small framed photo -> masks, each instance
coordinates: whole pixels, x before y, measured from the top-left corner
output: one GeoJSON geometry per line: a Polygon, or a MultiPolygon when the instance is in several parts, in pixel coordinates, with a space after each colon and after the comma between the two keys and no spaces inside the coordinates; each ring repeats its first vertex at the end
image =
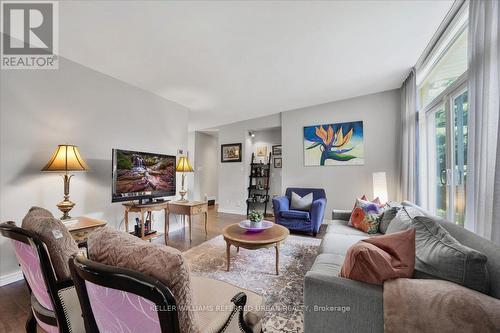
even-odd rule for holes
{"type": "Polygon", "coordinates": [[[282,158],[280,157],[275,157],[273,161],[274,167],[275,168],[282,168],[282,158]]]}
{"type": "Polygon", "coordinates": [[[272,154],[275,156],[281,156],[282,154],[282,145],[273,145],[272,148],[272,154]]]}
{"type": "Polygon", "coordinates": [[[225,144],[221,145],[221,163],[232,162],[241,162],[242,160],[242,156],[241,152],[242,148],[242,144],[240,143],[235,143],[231,144],[225,144]]]}
{"type": "Polygon", "coordinates": [[[266,157],[267,155],[267,146],[259,146],[258,148],[257,146],[256,152],[256,156],[261,157],[266,157]]]}

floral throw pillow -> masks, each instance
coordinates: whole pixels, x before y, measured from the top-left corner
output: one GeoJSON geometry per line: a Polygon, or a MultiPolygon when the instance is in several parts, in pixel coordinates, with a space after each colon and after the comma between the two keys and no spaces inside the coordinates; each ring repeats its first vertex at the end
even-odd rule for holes
{"type": "Polygon", "coordinates": [[[374,234],[378,232],[381,217],[384,211],[382,207],[377,204],[373,202],[367,201],[361,199],[357,199],[348,224],[355,228],[365,232],[369,234],[374,234]]]}
{"type": "MultiPolygon", "coordinates": [[[[384,208],[385,211],[385,204],[381,204],[379,197],[377,197],[374,199],[370,201],[375,204],[380,208],[384,208]]],[[[369,199],[365,196],[367,195],[364,195],[358,200],[367,201],[368,203],[369,199]]],[[[354,227],[353,226],[351,220],[348,221],[348,226],[354,227]]],[[[353,211],[356,207],[356,204],[353,208],[353,211]]],[[[382,211],[381,212],[382,214],[382,211]]]]}

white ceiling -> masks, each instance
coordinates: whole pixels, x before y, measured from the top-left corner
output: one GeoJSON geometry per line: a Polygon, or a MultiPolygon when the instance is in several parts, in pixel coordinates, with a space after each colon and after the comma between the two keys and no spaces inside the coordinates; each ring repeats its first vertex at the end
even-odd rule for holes
{"type": "Polygon", "coordinates": [[[60,3],[60,54],[65,57],[138,87],[148,90],[191,109],[190,129],[201,129],[250,118],[399,87],[410,69],[415,63],[451,6],[453,1],[258,1],[72,1],[60,3]]]}

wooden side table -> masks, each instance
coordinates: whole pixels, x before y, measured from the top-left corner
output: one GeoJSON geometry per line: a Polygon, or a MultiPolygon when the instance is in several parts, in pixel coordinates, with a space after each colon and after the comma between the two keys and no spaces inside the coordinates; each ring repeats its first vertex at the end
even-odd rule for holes
{"type": "MultiPolygon", "coordinates": [[[[124,203],[123,205],[125,209],[124,217],[125,225],[126,232],[128,232],[128,217],[130,212],[135,212],[140,214],[140,225],[141,239],[146,240],[151,240],[154,238],[160,237],[164,234],[160,232],[157,232],[153,234],[145,235],[144,232],[144,217],[145,213],[155,211],[164,211],[165,215],[165,227],[168,223],[168,201],[164,202],[158,202],[147,204],[124,203]]],[[[165,245],[167,242],[167,235],[165,235],[165,245]]]]}
{"type": "Polygon", "coordinates": [[[79,247],[85,247],[87,241],[88,235],[96,229],[105,226],[108,222],[83,216],[81,217],[72,218],[72,219],[68,221],[63,221],[63,223],[69,231],[77,243],[79,247]]]}
{"type": "Polygon", "coordinates": [[[166,216],[165,231],[166,236],[165,239],[167,239],[169,230],[169,214],[177,214],[189,217],[188,218],[189,233],[190,241],[192,240],[192,233],[191,229],[192,217],[196,215],[204,214],[205,233],[208,235],[207,228],[207,221],[208,203],[206,202],[193,201],[183,202],[176,201],[172,201],[168,203],[168,212],[166,216]]]}

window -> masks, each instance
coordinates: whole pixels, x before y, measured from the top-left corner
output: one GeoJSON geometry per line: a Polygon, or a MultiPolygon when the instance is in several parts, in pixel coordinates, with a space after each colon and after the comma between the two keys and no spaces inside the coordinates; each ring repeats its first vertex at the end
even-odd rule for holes
{"type": "Polygon", "coordinates": [[[424,108],[437,97],[462,75],[467,69],[467,30],[465,28],[454,43],[450,46],[449,50],[445,53],[441,59],[432,69],[419,87],[419,105],[424,108]]]}
{"type": "Polygon", "coordinates": [[[420,134],[420,186],[422,197],[422,203],[431,211],[440,216],[463,226],[465,215],[465,194],[467,174],[468,106],[467,83],[467,14],[466,9],[457,15],[422,67],[417,72],[417,81],[418,107],[421,120],[419,124],[420,134]]]}

